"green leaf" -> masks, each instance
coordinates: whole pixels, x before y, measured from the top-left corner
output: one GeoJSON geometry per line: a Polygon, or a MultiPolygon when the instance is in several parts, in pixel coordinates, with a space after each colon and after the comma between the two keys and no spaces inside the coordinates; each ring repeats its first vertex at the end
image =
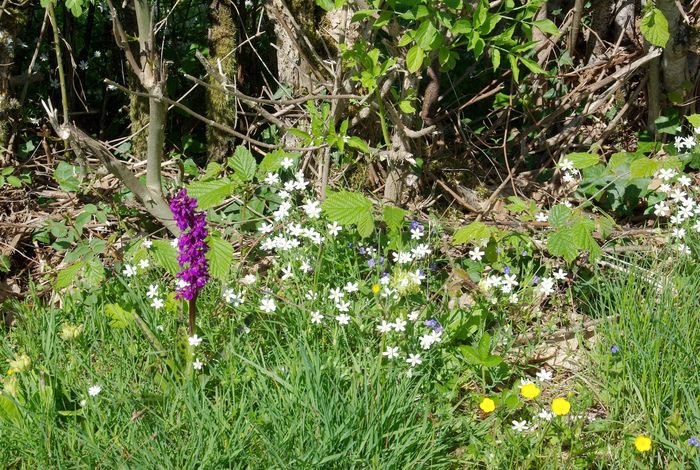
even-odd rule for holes
{"type": "Polygon", "coordinates": [[[85,285],[89,287],[95,288],[100,286],[104,280],[105,276],[105,272],[103,264],[95,256],[85,262],[84,277],[85,285]]]}
{"type": "Polygon", "coordinates": [[[574,242],[579,250],[587,251],[590,253],[589,258],[592,261],[599,257],[602,252],[599,246],[593,237],[591,232],[595,226],[592,221],[585,219],[581,219],[572,226],[572,231],[574,242]]]}
{"type": "Polygon", "coordinates": [[[519,81],[519,75],[518,60],[517,56],[511,55],[513,54],[508,54],[508,58],[513,76],[514,79],[516,83],[519,81]]]}
{"type": "Polygon", "coordinates": [[[495,71],[500,66],[501,58],[500,52],[497,48],[492,48],[491,51],[491,55],[493,70],[495,71]]]}
{"type": "Polygon", "coordinates": [[[661,166],[661,163],[657,160],[653,160],[647,157],[643,157],[633,161],[630,165],[630,178],[652,177],[661,166]]]}
{"type": "Polygon", "coordinates": [[[455,245],[465,244],[473,241],[477,241],[490,238],[492,232],[492,228],[479,221],[475,221],[457,230],[453,237],[452,244],[455,245]]]}
{"type": "Polygon", "coordinates": [[[19,408],[14,398],[1,391],[0,392],[0,418],[14,423],[17,425],[21,424],[22,420],[22,416],[19,408]]]}
{"type": "Polygon", "coordinates": [[[238,177],[244,181],[251,181],[255,175],[257,166],[256,161],[251,152],[245,146],[238,146],[235,150],[234,155],[228,159],[228,163],[229,167],[235,170],[238,177]]]}
{"type": "Polygon", "coordinates": [[[11,175],[7,177],[7,183],[17,188],[21,187],[22,183],[20,179],[13,175],[11,175]]]}
{"type": "Polygon", "coordinates": [[[258,167],[258,174],[261,178],[265,176],[270,172],[274,173],[282,167],[282,163],[285,158],[289,158],[295,161],[299,156],[299,154],[289,153],[282,150],[274,150],[274,151],[267,153],[261,162],[258,167]]]}
{"type": "Polygon", "coordinates": [[[485,332],[478,343],[478,347],[477,351],[480,358],[483,359],[487,358],[489,356],[491,343],[491,338],[489,334],[485,332]]]}
{"type": "Polygon", "coordinates": [[[556,228],[559,228],[569,224],[570,218],[572,213],[571,209],[566,206],[562,204],[557,204],[550,209],[548,216],[548,221],[550,225],[556,228]]]}
{"type": "Polygon", "coordinates": [[[464,358],[466,362],[470,364],[477,365],[481,364],[481,359],[475,348],[473,346],[465,345],[461,345],[459,349],[464,358]]]}
{"type": "Polygon", "coordinates": [[[357,223],[357,229],[358,233],[362,238],[366,238],[370,236],[374,233],[374,224],[373,217],[371,211],[367,211],[361,215],[357,223]]]}
{"type": "Polygon", "coordinates": [[[329,12],[335,10],[335,2],[332,0],[315,0],[316,5],[329,12]]]}
{"type": "Polygon", "coordinates": [[[400,229],[403,223],[406,211],[400,208],[391,206],[386,206],[383,210],[383,219],[384,221],[390,229],[396,230],[400,229]]]}
{"type": "Polygon", "coordinates": [[[668,22],[661,10],[654,8],[648,11],[643,17],[640,24],[641,31],[645,39],[652,44],[659,47],[665,47],[670,37],[668,22]]]}
{"type": "Polygon", "coordinates": [[[78,191],[80,186],[80,182],[77,177],[79,174],[79,167],[70,165],[66,162],[60,161],[54,172],[54,178],[57,182],[62,190],[70,192],[78,191]]]}
{"type": "Polygon", "coordinates": [[[575,152],[573,153],[567,154],[565,158],[569,160],[573,163],[574,168],[579,169],[584,169],[592,166],[599,163],[600,157],[595,154],[583,152],[575,152]]]}
{"type": "Polygon", "coordinates": [[[545,70],[540,67],[538,63],[532,60],[525,57],[520,57],[520,62],[528,68],[532,73],[539,74],[545,74],[546,72],[545,70]]]}
{"type": "Polygon", "coordinates": [[[331,192],[322,204],[322,208],[331,220],[335,221],[342,225],[346,225],[357,224],[366,214],[371,212],[372,202],[361,194],[347,191],[341,191],[339,192],[331,192]]]}
{"type": "Polygon", "coordinates": [[[0,255],[0,272],[4,272],[6,273],[10,271],[11,266],[11,262],[10,258],[6,255],[0,255]]]}
{"type": "Polygon", "coordinates": [[[231,243],[224,239],[212,236],[210,237],[208,242],[210,249],[206,254],[206,258],[209,264],[209,271],[212,276],[219,279],[224,280],[228,280],[228,275],[231,270],[234,254],[234,248],[231,243]]]}
{"type": "Polygon", "coordinates": [[[418,29],[416,31],[414,38],[418,47],[423,50],[430,50],[433,42],[437,37],[438,31],[430,20],[427,20],[422,22],[418,29]]]}
{"type": "Polygon", "coordinates": [[[700,114],[691,114],[693,115],[686,116],[686,118],[691,125],[695,128],[699,128],[700,126],[700,114]]]}
{"type": "Polygon", "coordinates": [[[109,323],[110,326],[114,328],[125,328],[134,321],[134,311],[127,311],[117,304],[107,304],[104,308],[105,313],[111,320],[109,323]]]}
{"type": "Polygon", "coordinates": [[[76,280],[78,274],[82,268],[84,263],[81,260],[65,268],[58,272],[54,285],[55,289],[59,290],[69,286],[76,280]]]}
{"type": "Polygon", "coordinates": [[[550,233],[547,242],[547,247],[550,254],[554,256],[565,258],[568,262],[572,262],[577,257],[578,253],[572,229],[568,228],[564,228],[550,233]]]}
{"type": "Polygon", "coordinates": [[[364,140],[357,136],[353,136],[348,138],[347,145],[360,151],[367,154],[371,153],[369,146],[364,140]]]}
{"type": "Polygon", "coordinates": [[[537,28],[544,33],[552,35],[558,35],[560,32],[558,28],[555,23],[548,19],[544,19],[540,20],[532,21],[532,25],[537,28]]]}
{"type": "Polygon", "coordinates": [[[399,102],[399,109],[406,114],[411,114],[416,112],[416,108],[414,107],[413,106],[411,100],[403,100],[399,102]]]}
{"type": "Polygon", "coordinates": [[[414,73],[421,69],[424,57],[424,50],[415,44],[407,53],[406,58],[406,64],[407,68],[410,73],[414,73]]]}
{"type": "Polygon", "coordinates": [[[175,275],[179,272],[180,268],[177,259],[177,249],[171,245],[170,241],[162,240],[153,240],[150,252],[155,262],[160,266],[167,270],[170,274],[175,275]]]}
{"type": "Polygon", "coordinates": [[[203,182],[192,182],[187,187],[187,192],[189,196],[197,199],[199,209],[204,210],[215,206],[221,203],[224,199],[232,194],[235,186],[230,180],[223,178],[222,179],[203,182]]]}

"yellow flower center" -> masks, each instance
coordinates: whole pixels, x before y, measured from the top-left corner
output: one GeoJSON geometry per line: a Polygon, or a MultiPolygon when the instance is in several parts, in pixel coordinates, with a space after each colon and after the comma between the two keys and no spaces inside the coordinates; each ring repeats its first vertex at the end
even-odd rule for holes
{"type": "Polygon", "coordinates": [[[372,290],[374,294],[378,294],[380,291],[381,287],[380,285],[375,283],[375,284],[372,285],[372,290]]]}

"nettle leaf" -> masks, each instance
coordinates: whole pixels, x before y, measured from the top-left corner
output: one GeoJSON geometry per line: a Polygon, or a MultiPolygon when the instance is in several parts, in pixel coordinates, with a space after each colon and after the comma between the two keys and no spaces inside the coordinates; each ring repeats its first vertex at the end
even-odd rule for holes
{"type": "Polygon", "coordinates": [[[228,159],[228,163],[229,167],[235,170],[238,177],[244,181],[251,181],[255,175],[257,167],[256,161],[250,150],[243,146],[238,146],[235,150],[234,155],[228,159]]]}
{"type": "Polygon", "coordinates": [[[567,154],[565,158],[569,160],[573,163],[574,168],[581,170],[595,165],[599,163],[600,157],[592,153],[578,152],[567,154]]]}
{"type": "Polygon", "coordinates": [[[54,288],[58,290],[70,286],[77,278],[77,276],[85,262],[79,261],[65,268],[58,272],[54,285],[54,288]]]}
{"type": "Polygon", "coordinates": [[[547,244],[548,251],[551,255],[564,258],[568,262],[572,262],[577,257],[578,252],[573,231],[571,228],[564,228],[559,230],[551,232],[548,237],[547,244]]]}
{"type": "Polygon", "coordinates": [[[645,39],[653,45],[660,47],[665,47],[670,37],[668,22],[661,10],[657,8],[652,8],[642,18],[640,25],[640,29],[645,39]]]}
{"type": "Polygon", "coordinates": [[[197,199],[198,203],[198,209],[205,210],[220,204],[223,200],[234,192],[235,185],[231,181],[226,178],[204,182],[200,181],[190,183],[186,188],[189,196],[197,199]]]}
{"type": "Polygon", "coordinates": [[[209,238],[208,242],[210,249],[205,255],[209,265],[209,272],[214,277],[223,280],[227,280],[234,257],[234,248],[230,242],[220,237],[213,236],[209,238]]]}
{"type": "Polygon", "coordinates": [[[642,157],[630,163],[630,178],[635,178],[652,177],[661,166],[661,162],[652,159],[647,157],[642,157]]]}
{"type": "Polygon", "coordinates": [[[85,263],[84,276],[84,281],[88,287],[98,287],[104,280],[105,276],[105,272],[104,267],[101,261],[95,257],[93,257],[85,263]]]}
{"type": "Polygon", "coordinates": [[[397,230],[400,229],[403,223],[406,212],[405,210],[400,208],[391,206],[388,206],[383,209],[383,219],[387,226],[391,229],[397,230]]]}
{"type": "Polygon", "coordinates": [[[371,201],[361,194],[347,191],[341,191],[339,192],[331,192],[322,204],[322,208],[327,214],[330,219],[337,222],[342,225],[348,225],[357,224],[360,219],[363,215],[371,210],[372,205],[371,201]]]}
{"type": "Polygon", "coordinates": [[[407,68],[410,73],[414,73],[421,69],[424,57],[424,50],[415,44],[407,53],[406,58],[406,64],[407,68]]]}
{"type": "Polygon", "coordinates": [[[157,264],[167,270],[170,274],[175,275],[179,272],[180,268],[177,259],[177,249],[172,246],[170,242],[163,240],[153,240],[150,252],[152,254],[153,258],[157,264]]]}
{"type": "Polygon", "coordinates": [[[492,228],[479,221],[475,221],[457,230],[454,234],[452,244],[455,245],[465,244],[473,241],[477,241],[490,238],[493,232],[492,228]]]}
{"type": "Polygon", "coordinates": [[[570,208],[562,204],[557,204],[550,209],[548,216],[548,221],[550,225],[556,228],[562,227],[568,224],[571,217],[572,212],[570,208]]]}
{"type": "Polygon", "coordinates": [[[107,304],[104,308],[105,313],[111,320],[109,323],[110,326],[114,328],[125,328],[134,321],[134,311],[127,311],[118,304],[107,304]]]}
{"type": "Polygon", "coordinates": [[[358,232],[362,237],[366,237],[372,234],[374,230],[374,225],[371,201],[361,194],[345,191],[331,192],[322,204],[322,209],[330,219],[337,222],[342,225],[356,225],[358,232]]]}

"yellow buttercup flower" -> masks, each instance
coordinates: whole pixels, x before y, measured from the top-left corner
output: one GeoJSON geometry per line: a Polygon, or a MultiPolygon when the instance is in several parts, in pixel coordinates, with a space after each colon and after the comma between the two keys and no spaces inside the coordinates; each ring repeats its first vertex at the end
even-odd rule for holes
{"type": "Polygon", "coordinates": [[[652,443],[651,439],[647,436],[643,435],[639,435],[634,439],[634,444],[638,452],[647,452],[651,450],[652,443]]]}
{"type": "Polygon", "coordinates": [[[375,283],[375,284],[372,285],[372,290],[374,294],[378,294],[380,292],[381,288],[381,286],[380,285],[375,283]]]}
{"type": "Polygon", "coordinates": [[[552,411],[558,416],[562,416],[568,414],[570,411],[571,406],[570,402],[563,398],[555,398],[552,402],[551,407],[552,411]]]}
{"type": "Polygon", "coordinates": [[[527,399],[533,399],[540,395],[541,391],[534,383],[529,383],[521,386],[520,392],[523,397],[527,399]]]}
{"type": "Polygon", "coordinates": [[[18,373],[23,371],[29,368],[31,364],[31,361],[28,355],[23,354],[16,356],[15,360],[8,360],[9,365],[11,370],[13,370],[13,373],[18,373]]]}
{"type": "Polygon", "coordinates": [[[488,398],[484,398],[479,405],[480,409],[485,413],[490,413],[494,411],[496,407],[495,403],[492,399],[488,398]]]}

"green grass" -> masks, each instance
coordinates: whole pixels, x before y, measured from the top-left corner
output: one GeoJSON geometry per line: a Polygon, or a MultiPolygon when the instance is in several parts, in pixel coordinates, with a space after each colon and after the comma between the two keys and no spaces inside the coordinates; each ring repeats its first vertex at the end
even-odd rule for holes
{"type": "MultiPolygon", "coordinates": [[[[166,364],[174,356],[160,357],[134,324],[124,328],[110,327],[103,304],[137,297],[116,280],[106,285],[104,290],[59,309],[44,307],[34,298],[34,306],[16,304],[17,322],[10,335],[1,340],[0,355],[9,359],[21,351],[32,357],[32,369],[15,374],[19,392],[16,402],[4,401],[6,408],[0,421],[0,467],[23,468],[447,468],[453,446],[448,424],[430,417],[431,403],[421,397],[425,379],[411,378],[382,366],[376,354],[354,354],[341,332],[327,342],[301,324],[309,320],[288,321],[288,330],[295,335],[272,335],[280,324],[271,322],[261,329],[264,335],[238,332],[241,320],[227,314],[203,321],[214,334],[206,339],[206,370],[189,378],[166,364]],[[69,342],[59,339],[60,324],[85,322],[85,332],[79,339],[69,342]],[[98,382],[103,391],[95,398],[87,397],[87,389],[98,382]]],[[[167,337],[177,329],[177,318],[143,313],[144,319],[152,328],[162,323],[165,346],[176,351],[176,344],[167,344],[167,337]]],[[[367,340],[358,351],[378,347],[367,340]]]]}
{"type": "Polygon", "coordinates": [[[700,278],[693,263],[681,263],[669,268],[679,258],[671,255],[661,257],[659,262],[639,262],[634,264],[629,274],[598,273],[587,303],[592,315],[608,319],[597,328],[596,346],[586,375],[605,412],[604,417],[591,426],[600,445],[599,456],[622,467],[631,467],[634,462],[643,468],[700,468],[697,449],[687,443],[688,437],[700,435],[700,364],[698,360],[700,349],[700,278]],[[653,443],[652,452],[643,456],[636,452],[632,443],[635,437],[641,434],[651,436],[653,443]],[[613,346],[620,348],[617,353],[610,352],[613,346]]]}

